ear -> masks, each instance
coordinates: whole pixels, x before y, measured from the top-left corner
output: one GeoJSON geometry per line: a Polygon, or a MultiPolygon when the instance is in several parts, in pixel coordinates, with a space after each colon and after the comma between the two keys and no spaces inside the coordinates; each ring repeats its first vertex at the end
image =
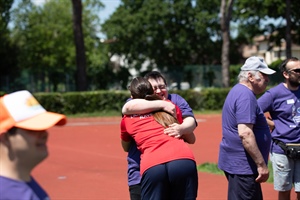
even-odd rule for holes
{"type": "Polygon", "coordinates": [[[248,72],[247,74],[248,78],[249,83],[250,82],[254,82],[254,78],[255,79],[253,74],[250,72],[248,72]]]}
{"type": "Polygon", "coordinates": [[[285,79],[289,79],[289,73],[286,71],[285,71],[282,73],[285,79]]]}

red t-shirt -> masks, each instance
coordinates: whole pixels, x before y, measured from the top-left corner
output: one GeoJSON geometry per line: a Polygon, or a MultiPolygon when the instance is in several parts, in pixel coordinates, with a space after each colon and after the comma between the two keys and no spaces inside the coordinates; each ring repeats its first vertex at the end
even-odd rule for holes
{"type": "MultiPolygon", "coordinates": [[[[140,165],[141,169],[140,171],[142,175],[147,169],[156,165],[179,159],[188,159],[195,160],[192,150],[189,147],[183,140],[168,136],[163,133],[164,127],[156,122],[152,114],[149,113],[140,115],[137,114],[133,115],[124,116],[121,122],[121,139],[128,142],[133,138],[136,142],[137,146],[141,153],[141,163],[140,165]]],[[[182,122],[182,118],[180,110],[176,106],[177,110],[177,114],[181,115],[176,117],[181,124],[182,122]]]]}

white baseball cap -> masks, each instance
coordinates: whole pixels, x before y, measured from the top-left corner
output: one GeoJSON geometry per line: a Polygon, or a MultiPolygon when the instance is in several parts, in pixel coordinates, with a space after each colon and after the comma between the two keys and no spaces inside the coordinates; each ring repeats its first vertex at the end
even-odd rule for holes
{"type": "Polygon", "coordinates": [[[242,71],[259,71],[264,74],[270,75],[275,73],[277,71],[270,69],[266,63],[263,58],[258,57],[254,56],[252,56],[247,59],[244,64],[241,68],[242,71]]]}
{"type": "Polygon", "coordinates": [[[31,93],[26,90],[21,90],[23,91],[19,91],[9,94],[5,95],[0,98],[0,134],[7,132],[10,128],[15,127],[22,128],[22,129],[38,131],[45,130],[53,126],[58,125],[62,125],[66,124],[67,120],[65,115],[60,114],[46,111],[33,96],[31,93]]]}

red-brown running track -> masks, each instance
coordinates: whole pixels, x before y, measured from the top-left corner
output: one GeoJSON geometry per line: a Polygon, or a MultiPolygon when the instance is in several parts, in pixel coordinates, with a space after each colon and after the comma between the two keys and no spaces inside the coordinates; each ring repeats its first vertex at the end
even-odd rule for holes
{"type": "MultiPolygon", "coordinates": [[[[50,156],[34,170],[33,175],[42,186],[46,189],[52,200],[128,200],[129,196],[126,175],[127,171],[126,154],[121,148],[120,139],[120,117],[98,117],[100,118],[69,119],[68,124],[63,127],[54,127],[49,130],[49,138],[48,145],[50,156]]],[[[217,163],[219,143],[221,139],[221,115],[196,115],[198,126],[195,131],[197,139],[196,143],[190,146],[193,150],[198,165],[206,162],[217,163]]],[[[199,179],[198,200],[225,200],[227,192],[227,183],[226,179],[223,175],[219,175],[199,172],[199,179]]],[[[264,200],[276,200],[277,194],[273,189],[273,185],[269,183],[262,183],[264,200]]],[[[291,199],[295,199],[294,191],[291,199]]]]}

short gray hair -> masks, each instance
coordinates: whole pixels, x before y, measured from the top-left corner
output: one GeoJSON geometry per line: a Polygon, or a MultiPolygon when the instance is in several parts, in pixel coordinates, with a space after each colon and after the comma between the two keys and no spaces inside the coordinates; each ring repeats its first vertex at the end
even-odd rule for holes
{"type": "Polygon", "coordinates": [[[248,72],[250,72],[254,77],[255,75],[255,79],[259,80],[257,79],[260,79],[259,75],[259,71],[240,71],[240,72],[237,78],[238,80],[238,82],[243,82],[248,81],[248,72]]]}

